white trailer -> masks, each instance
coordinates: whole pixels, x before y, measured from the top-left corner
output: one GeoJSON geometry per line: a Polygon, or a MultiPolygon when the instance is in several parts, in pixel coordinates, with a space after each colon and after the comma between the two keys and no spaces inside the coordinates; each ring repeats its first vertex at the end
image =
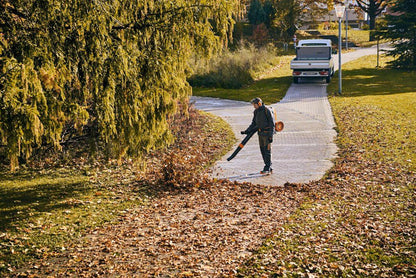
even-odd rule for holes
{"type": "Polygon", "coordinates": [[[331,40],[323,39],[312,39],[310,40],[300,40],[296,48],[296,57],[292,60],[290,65],[292,70],[293,79],[294,83],[298,83],[299,78],[305,78],[320,77],[324,78],[328,84],[334,74],[334,63],[332,53],[331,40]]]}

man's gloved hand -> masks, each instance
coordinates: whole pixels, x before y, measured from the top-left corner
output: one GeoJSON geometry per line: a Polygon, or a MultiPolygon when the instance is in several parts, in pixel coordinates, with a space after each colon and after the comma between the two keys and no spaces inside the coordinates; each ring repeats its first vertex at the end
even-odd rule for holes
{"type": "Polygon", "coordinates": [[[246,131],[241,131],[241,134],[245,135],[243,134],[248,134],[248,132],[246,131]]]}

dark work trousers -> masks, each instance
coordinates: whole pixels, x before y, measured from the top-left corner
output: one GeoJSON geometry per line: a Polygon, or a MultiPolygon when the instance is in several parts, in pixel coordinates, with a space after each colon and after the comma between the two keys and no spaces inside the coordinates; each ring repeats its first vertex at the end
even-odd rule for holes
{"type": "Polygon", "coordinates": [[[269,171],[271,168],[272,163],[271,160],[271,152],[272,138],[271,140],[269,139],[273,137],[267,136],[263,136],[259,135],[259,144],[261,152],[265,165],[264,169],[265,171],[269,171]]]}

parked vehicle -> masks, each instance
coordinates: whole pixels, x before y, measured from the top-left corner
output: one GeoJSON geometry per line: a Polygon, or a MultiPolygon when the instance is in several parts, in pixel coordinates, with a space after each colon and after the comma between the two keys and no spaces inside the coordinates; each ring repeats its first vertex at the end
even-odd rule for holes
{"type": "Polygon", "coordinates": [[[334,74],[334,63],[332,55],[332,51],[331,40],[325,39],[312,39],[310,40],[300,40],[296,48],[296,57],[292,60],[290,65],[293,72],[292,74],[294,83],[298,83],[300,78],[304,78],[321,77],[325,78],[326,82],[329,83],[331,78],[334,74]]]}

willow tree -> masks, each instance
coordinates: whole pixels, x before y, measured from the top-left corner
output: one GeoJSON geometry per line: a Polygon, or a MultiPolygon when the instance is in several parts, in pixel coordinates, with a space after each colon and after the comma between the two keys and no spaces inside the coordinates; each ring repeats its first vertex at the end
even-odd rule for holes
{"type": "Polygon", "coordinates": [[[177,100],[186,99],[191,91],[186,81],[187,61],[191,54],[207,55],[221,48],[226,42],[233,24],[232,15],[235,3],[228,0],[115,0],[111,1],[97,0],[1,0],[0,8],[0,139],[6,147],[12,169],[17,166],[19,157],[29,157],[34,149],[43,144],[51,144],[59,150],[64,139],[63,130],[89,131],[97,141],[104,142],[110,156],[137,155],[149,149],[165,145],[173,140],[168,127],[167,117],[175,112],[177,100]]]}

